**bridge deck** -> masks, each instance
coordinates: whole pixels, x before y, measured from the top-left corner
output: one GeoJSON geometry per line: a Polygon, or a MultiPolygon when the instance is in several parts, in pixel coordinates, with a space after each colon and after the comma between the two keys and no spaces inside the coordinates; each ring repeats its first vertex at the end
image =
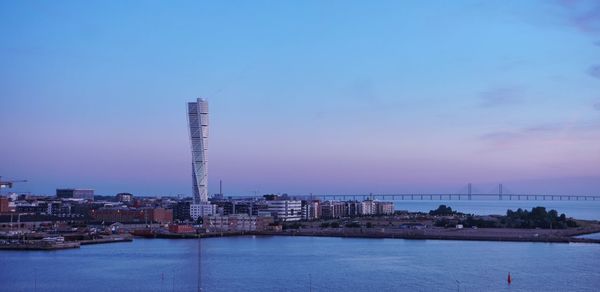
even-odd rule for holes
{"type": "MultiPolygon", "coordinates": [[[[339,200],[360,200],[369,199],[392,200],[470,200],[480,198],[503,200],[535,200],[564,201],[600,201],[600,195],[560,195],[538,194],[485,194],[481,193],[465,194],[411,194],[342,194],[320,195],[289,196],[293,198],[304,199],[339,200]]],[[[247,199],[253,199],[262,198],[262,196],[236,196],[232,198],[247,199]]]]}

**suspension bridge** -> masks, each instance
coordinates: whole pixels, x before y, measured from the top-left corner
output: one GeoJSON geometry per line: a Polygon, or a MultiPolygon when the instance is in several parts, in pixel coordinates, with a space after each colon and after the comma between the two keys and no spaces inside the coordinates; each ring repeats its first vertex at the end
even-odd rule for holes
{"type": "Polygon", "coordinates": [[[506,189],[503,184],[499,184],[495,192],[479,192],[473,188],[470,182],[466,187],[466,191],[453,193],[406,193],[384,194],[332,194],[314,195],[309,197],[325,200],[355,200],[364,199],[397,200],[472,200],[476,199],[495,200],[532,200],[536,201],[540,200],[545,201],[600,201],[600,195],[586,195],[564,194],[522,193],[516,193],[506,189]]]}

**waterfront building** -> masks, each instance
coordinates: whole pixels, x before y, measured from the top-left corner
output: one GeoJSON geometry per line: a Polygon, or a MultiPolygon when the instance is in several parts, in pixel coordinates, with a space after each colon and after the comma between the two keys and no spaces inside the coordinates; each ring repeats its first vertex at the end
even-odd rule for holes
{"type": "Polygon", "coordinates": [[[211,204],[207,202],[202,202],[198,204],[190,204],[190,215],[192,220],[197,221],[199,217],[202,217],[214,214],[216,214],[216,205],[211,204]]]}
{"type": "Polygon", "coordinates": [[[269,216],[251,216],[244,214],[236,214],[227,216],[215,215],[211,215],[203,217],[203,227],[211,231],[260,231],[267,230],[269,224],[273,223],[274,219],[269,216]]]}
{"type": "Polygon", "coordinates": [[[321,210],[322,218],[328,219],[332,218],[336,218],[335,214],[334,205],[333,207],[334,202],[332,201],[326,201],[321,204],[321,210]]]}
{"type": "Polygon", "coordinates": [[[375,205],[374,201],[370,200],[365,200],[361,202],[359,206],[359,212],[361,216],[365,216],[374,215],[375,213],[375,205]]]}
{"type": "Polygon", "coordinates": [[[25,215],[17,217],[16,215],[0,215],[0,231],[32,230],[44,227],[46,228],[50,228],[56,223],[56,218],[50,216],[32,215],[25,215]]]}
{"type": "Polygon", "coordinates": [[[249,215],[258,216],[260,212],[263,212],[268,211],[268,204],[264,201],[253,201],[251,205],[251,209],[249,211],[249,215]]]}
{"type": "Polygon", "coordinates": [[[116,195],[116,199],[119,203],[120,202],[127,204],[131,204],[133,201],[133,195],[129,193],[120,193],[116,195]]]}
{"type": "Polygon", "coordinates": [[[100,208],[96,210],[91,210],[91,217],[97,221],[131,223],[169,223],[173,221],[173,217],[172,210],[161,208],[152,208],[148,207],[138,208],[130,208],[122,207],[118,208],[100,208]]]}
{"type": "Polygon", "coordinates": [[[235,202],[232,200],[217,200],[213,199],[212,198],[211,203],[216,206],[216,213],[220,215],[226,215],[233,214],[235,209],[235,202]]]}
{"type": "Polygon", "coordinates": [[[56,189],[56,197],[59,198],[73,198],[77,199],[94,200],[94,190],[92,189],[56,189]]]}
{"type": "Polygon", "coordinates": [[[258,211],[262,210],[266,210],[268,207],[264,201],[244,200],[240,200],[230,199],[226,200],[224,199],[218,200],[212,199],[211,203],[217,206],[217,213],[221,215],[240,214],[254,215],[254,216],[258,215],[258,211]]]}
{"type": "Polygon", "coordinates": [[[345,202],[333,201],[326,201],[321,204],[321,217],[324,218],[336,218],[347,217],[348,215],[348,206],[345,202]]]}
{"type": "Polygon", "coordinates": [[[47,212],[45,213],[52,215],[60,217],[70,217],[72,213],[71,208],[72,206],[70,202],[60,200],[62,201],[48,201],[47,204],[47,212]]]}
{"type": "Polygon", "coordinates": [[[276,219],[280,221],[297,221],[301,220],[302,210],[302,202],[298,200],[274,200],[272,201],[267,201],[268,210],[272,215],[276,219]]]}
{"type": "Polygon", "coordinates": [[[384,202],[376,201],[375,204],[375,213],[378,215],[390,215],[394,213],[394,206],[393,202],[384,202]]]}
{"type": "Polygon", "coordinates": [[[192,167],[193,187],[194,203],[197,204],[201,202],[208,202],[208,185],[207,153],[209,124],[208,109],[208,102],[201,98],[198,98],[196,102],[189,102],[187,111],[188,117],[190,135],[192,159],[192,167]]]}
{"type": "Polygon", "coordinates": [[[207,160],[208,138],[209,125],[208,108],[208,102],[202,98],[198,98],[195,102],[188,102],[187,111],[191,146],[192,162],[193,196],[193,204],[190,205],[190,215],[195,221],[199,217],[216,213],[216,208],[208,202],[208,175],[207,160]]]}
{"type": "Polygon", "coordinates": [[[192,220],[191,216],[190,215],[190,208],[191,202],[187,201],[183,201],[185,202],[177,202],[173,207],[173,216],[175,220],[184,221],[188,220],[192,220]]]}
{"type": "Polygon", "coordinates": [[[169,232],[173,233],[184,234],[196,233],[196,229],[191,225],[190,225],[170,224],[168,228],[169,228],[169,232]]]}
{"type": "Polygon", "coordinates": [[[253,202],[251,201],[233,201],[232,207],[231,214],[242,214],[253,215],[253,202]]]}
{"type": "Polygon", "coordinates": [[[262,211],[258,211],[257,216],[269,217],[270,216],[272,217],[273,216],[271,212],[267,210],[260,210],[262,211]]]}
{"type": "Polygon", "coordinates": [[[10,212],[9,203],[9,199],[6,197],[0,197],[0,213],[10,212]]]}
{"type": "Polygon", "coordinates": [[[25,201],[17,201],[15,204],[15,211],[18,213],[22,213],[43,214],[47,214],[48,210],[48,204],[45,202],[41,202],[35,201],[31,202],[25,201]]]}
{"type": "Polygon", "coordinates": [[[317,200],[313,201],[301,201],[303,202],[302,209],[302,219],[305,220],[312,220],[320,218],[320,209],[319,202],[320,201],[317,200]]]}
{"type": "MultiPolygon", "coordinates": [[[[90,214],[91,210],[96,209],[101,207],[103,205],[97,204],[83,203],[73,202],[69,202],[68,205],[69,205],[68,210],[70,212],[70,216],[88,219],[90,219],[90,214]]],[[[60,210],[66,212],[66,210],[64,206],[66,202],[63,202],[63,205],[60,210]]]]}
{"type": "Polygon", "coordinates": [[[356,217],[361,215],[360,211],[361,209],[360,204],[361,206],[361,202],[357,201],[348,201],[346,203],[348,210],[348,216],[352,217],[356,217]]]}
{"type": "Polygon", "coordinates": [[[209,215],[202,217],[202,227],[205,229],[209,231],[228,231],[229,229],[229,216],[218,215],[216,214],[211,214],[213,215],[209,215]]]}
{"type": "Polygon", "coordinates": [[[273,218],[269,216],[251,216],[243,214],[237,214],[230,217],[230,225],[232,231],[261,231],[265,230],[270,224],[274,222],[273,218]]]}

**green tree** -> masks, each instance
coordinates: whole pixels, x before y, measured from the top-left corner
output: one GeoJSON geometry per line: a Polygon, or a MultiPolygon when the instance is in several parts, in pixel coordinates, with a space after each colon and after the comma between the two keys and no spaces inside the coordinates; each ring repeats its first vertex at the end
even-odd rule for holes
{"type": "Polygon", "coordinates": [[[429,215],[436,216],[446,216],[455,214],[456,212],[452,210],[452,208],[448,206],[444,205],[440,205],[436,210],[431,210],[429,211],[429,215]]]}

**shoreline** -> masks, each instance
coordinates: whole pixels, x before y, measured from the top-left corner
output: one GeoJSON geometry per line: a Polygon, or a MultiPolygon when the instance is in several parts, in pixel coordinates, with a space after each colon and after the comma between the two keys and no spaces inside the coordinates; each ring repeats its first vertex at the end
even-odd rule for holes
{"type": "Polygon", "coordinates": [[[353,238],[382,238],[416,240],[443,240],[476,241],[519,242],[554,243],[583,243],[600,244],[600,239],[581,238],[575,237],[582,235],[596,233],[600,233],[600,226],[598,227],[590,227],[577,230],[562,230],[552,234],[545,234],[533,233],[539,229],[525,229],[483,228],[475,230],[464,230],[467,232],[461,232],[461,230],[444,230],[434,229],[429,232],[410,230],[403,231],[393,230],[395,231],[348,230],[303,230],[281,231],[237,231],[191,234],[159,233],[155,233],[133,234],[133,236],[142,238],[181,239],[189,239],[223,237],[248,236],[301,236],[353,238]]]}
{"type": "Polygon", "coordinates": [[[127,235],[110,236],[99,238],[86,240],[82,240],[58,242],[50,243],[37,240],[31,240],[24,242],[13,242],[5,244],[0,244],[0,250],[28,250],[45,251],[69,249],[74,249],[79,248],[83,245],[105,244],[110,243],[125,242],[129,242],[133,241],[133,236],[126,234],[127,235]]]}
{"type": "Polygon", "coordinates": [[[0,250],[17,250],[38,251],[48,251],[68,249],[75,249],[80,248],[80,242],[70,242],[50,244],[46,244],[35,242],[36,243],[30,243],[24,244],[20,243],[18,244],[12,244],[0,245],[0,250]]]}
{"type": "Polygon", "coordinates": [[[444,236],[422,235],[415,234],[409,235],[386,234],[366,233],[362,234],[344,233],[320,233],[304,232],[282,233],[268,233],[263,232],[253,235],[268,236],[280,236],[329,237],[350,238],[393,239],[418,240],[440,240],[463,241],[484,241],[507,242],[521,242],[544,243],[583,243],[600,244],[600,239],[577,238],[573,237],[549,238],[534,238],[512,237],[494,237],[472,236],[444,236]]]}
{"type": "Polygon", "coordinates": [[[600,233],[600,226],[594,227],[579,228],[575,230],[560,230],[555,233],[539,235],[533,232],[543,230],[533,229],[483,228],[472,230],[467,230],[432,228],[426,232],[422,230],[367,230],[363,229],[357,230],[346,229],[334,230],[298,230],[276,231],[234,231],[191,234],[161,233],[152,233],[146,232],[116,235],[98,239],[76,241],[52,244],[45,244],[37,243],[0,245],[0,250],[9,250],[46,251],[79,248],[83,245],[102,244],[122,242],[132,242],[135,237],[150,239],[190,239],[224,237],[265,236],[285,236],[354,238],[377,239],[433,240],[472,241],[477,241],[551,243],[577,243],[600,244],[600,239],[582,238],[576,236],[596,233],[600,233]]]}

